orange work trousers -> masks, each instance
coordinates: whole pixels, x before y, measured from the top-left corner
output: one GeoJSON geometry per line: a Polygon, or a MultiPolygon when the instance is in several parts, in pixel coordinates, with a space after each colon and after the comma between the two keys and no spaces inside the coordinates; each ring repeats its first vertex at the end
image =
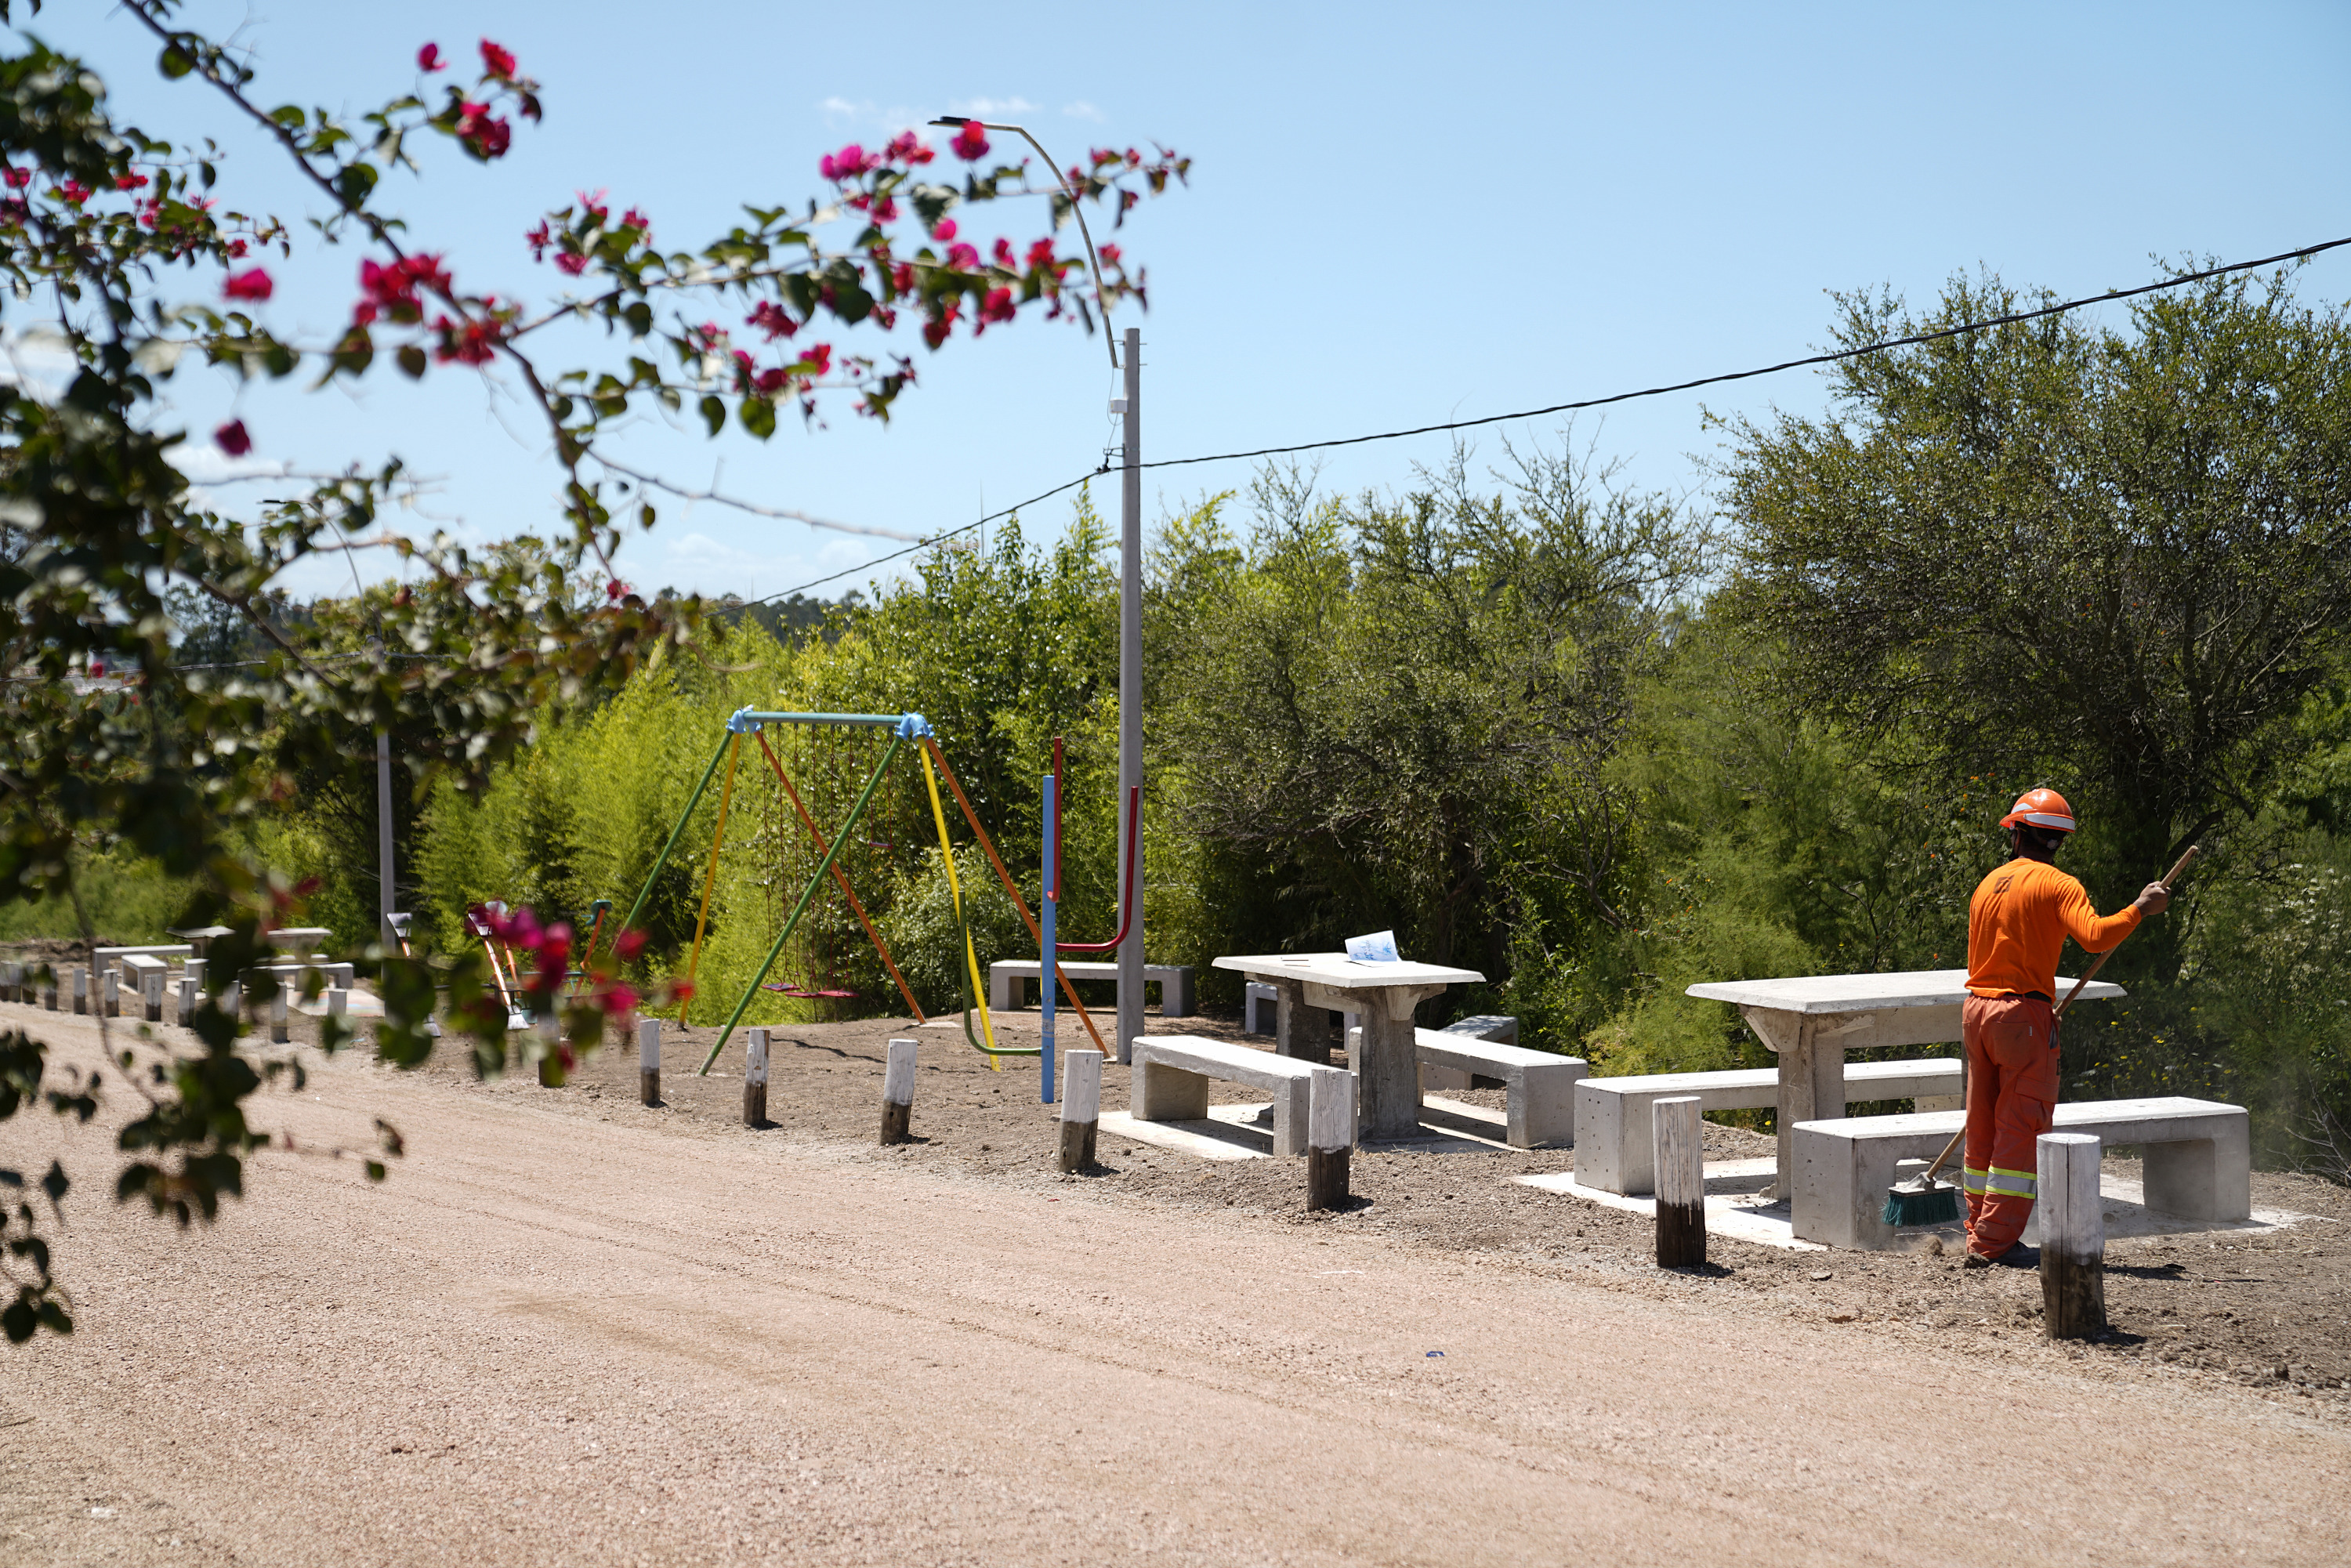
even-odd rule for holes
{"type": "Polygon", "coordinates": [[[2037,1137],[2052,1128],[2059,1085],[2057,1033],[2052,1003],[2037,997],[1970,997],[1963,1006],[1962,1034],[1968,1062],[1964,1178],[1969,1249],[1985,1257],[2000,1257],[2020,1239],[2037,1196],[2037,1137]]]}

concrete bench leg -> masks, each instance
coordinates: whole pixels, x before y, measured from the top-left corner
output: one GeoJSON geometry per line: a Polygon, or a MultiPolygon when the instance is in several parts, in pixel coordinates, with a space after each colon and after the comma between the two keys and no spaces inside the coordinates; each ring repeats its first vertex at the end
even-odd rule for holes
{"type": "Polygon", "coordinates": [[[1137,1120],[1157,1122],[1207,1119],[1209,1079],[1206,1075],[1152,1061],[1144,1062],[1136,1081],[1133,1113],[1137,1120]]]}
{"type": "Polygon", "coordinates": [[[1274,1119],[1273,1134],[1274,1154],[1290,1158],[1306,1155],[1309,1122],[1311,1079],[1299,1079],[1280,1086],[1275,1091],[1273,1108],[1274,1119]]]}
{"type": "Polygon", "coordinates": [[[1279,978],[1273,983],[1278,993],[1275,1050],[1277,1054],[1326,1066],[1330,1060],[1330,1042],[1326,1009],[1306,1004],[1301,982],[1279,978]]]}
{"type": "Polygon", "coordinates": [[[1021,988],[1020,977],[991,970],[989,977],[989,1006],[994,1011],[1008,1012],[1015,1009],[1015,999],[1021,988]]]}
{"type": "Polygon", "coordinates": [[[1161,981],[1162,1017],[1188,1017],[1194,1014],[1192,976],[1189,970],[1180,970],[1161,981]]]}
{"type": "Polygon", "coordinates": [[[1575,1088],[1583,1075],[1562,1061],[1558,1067],[1530,1066],[1518,1069],[1503,1085],[1508,1092],[1506,1140],[1512,1147],[1524,1148],[1563,1145],[1572,1146],[1574,1140],[1575,1088]]]}
{"type": "Polygon", "coordinates": [[[2250,1218],[2250,1163],[2248,1122],[2241,1117],[2232,1136],[2144,1145],[2144,1200],[2148,1209],[2182,1218],[2215,1221],[2236,1221],[2250,1218]]]}

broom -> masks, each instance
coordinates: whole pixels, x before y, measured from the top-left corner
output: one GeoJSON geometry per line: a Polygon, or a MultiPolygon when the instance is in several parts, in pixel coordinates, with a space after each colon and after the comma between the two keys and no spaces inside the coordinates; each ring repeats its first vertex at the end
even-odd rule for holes
{"type": "MultiPolygon", "coordinates": [[[[1891,1186],[1881,1217],[1884,1223],[1896,1228],[1958,1222],[1961,1214],[1960,1188],[1934,1181],[1935,1174],[1951,1155],[1965,1135],[1964,1124],[1949,1140],[1923,1174],[1891,1186]]],[[[2053,1018],[2053,1028],[2114,951],[2099,954],[2056,1009],[2053,1018]]],[[[2192,843],[2159,883],[2168,890],[2181,877],[2200,851],[2192,843]]]]}

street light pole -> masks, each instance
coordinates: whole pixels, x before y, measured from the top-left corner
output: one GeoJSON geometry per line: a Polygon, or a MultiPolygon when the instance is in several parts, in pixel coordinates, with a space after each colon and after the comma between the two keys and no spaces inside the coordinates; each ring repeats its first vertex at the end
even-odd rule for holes
{"type": "Polygon", "coordinates": [[[1140,820],[1125,805],[1143,786],[1142,504],[1139,328],[1124,330],[1123,365],[1117,341],[1111,339],[1108,300],[1095,249],[1077,193],[1050,155],[1025,127],[943,115],[930,123],[956,130],[970,124],[1022,137],[1054,172],[1080,227],[1097,290],[1097,301],[1113,368],[1123,371],[1121,508],[1121,593],[1119,712],[1119,865],[1132,863],[1131,909],[1122,908],[1119,915],[1127,934],[1118,949],[1115,1060],[1123,1065],[1131,1062],[1134,1040],[1144,1033],[1144,858],[1141,843],[1126,844],[1130,820],[1140,835],[1140,820]]]}

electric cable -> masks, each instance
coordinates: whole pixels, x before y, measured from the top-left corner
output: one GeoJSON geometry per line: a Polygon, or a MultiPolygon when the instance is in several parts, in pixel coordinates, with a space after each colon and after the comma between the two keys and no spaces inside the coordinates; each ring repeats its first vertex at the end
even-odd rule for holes
{"type": "MultiPolygon", "coordinates": [[[[1527,410],[1378,433],[1279,446],[1145,462],[1137,467],[1150,469],[1266,457],[1455,431],[1594,408],[1850,360],[2008,325],[2039,319],[2220,277],[2312,256],[2351,244],[2350,235],[2256,259],[2218,266],[2124,289],[2110,290],[2035,308],[1764,366],[1527,410]]],[[[1106,460],[1098,469],[1021,502],[910,547],[750,602],[764,603],[835,581],[967,532],[1114,471],[1106,460]]]]}

